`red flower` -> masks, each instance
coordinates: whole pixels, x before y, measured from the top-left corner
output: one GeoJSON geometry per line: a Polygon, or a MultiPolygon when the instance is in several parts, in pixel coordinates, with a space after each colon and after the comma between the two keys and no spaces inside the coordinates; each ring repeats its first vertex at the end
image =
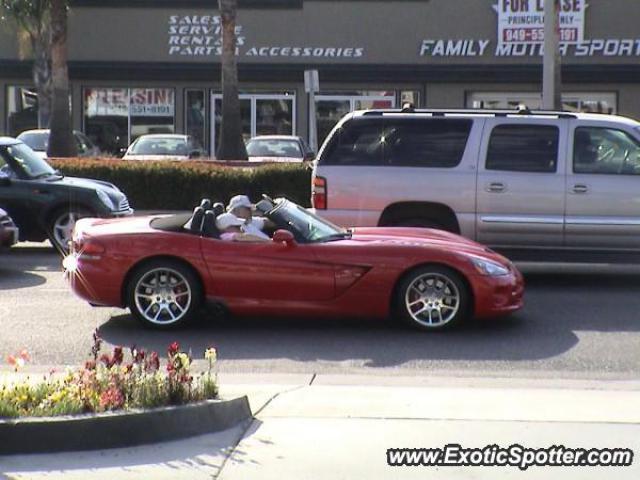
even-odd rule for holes
{"type": "Polygon", "coordinates": [[[96,366],[96,362],[94,360],[90,360],[85,362],[85,369],[88,370],[95,370],[96,366]]]}
{"type": "Polygon", "coordinates": [[[145,371],[149,372],[156,371],[160,368],[160,363],[158,355],[155,351],[152,351],[150,355],[146,358],[145,363],[145,371]]]}
{"type": "Polygon", "coordinates": [[[124,357],[123,354],[123,350],[121,346],[116,346],[113,351],[113,363],[119,365],[122,363],[124,357]]]}
{"type": "Polygon", "coordinates": [[[107,354],[102,354],[99,359],[99,361],[105,365],[106,367],[110,367],[112,364],[111,357],[107,354]]]}
{"type": "Polygon", "coordinates": [[[100,407],[107,409],[115,409],[122,408],[124,404],[124,397],[121,391],[115,386],[111,386],[111,387],[102,393],[100,399],[100,407]]]}
{"type": "Polygon", "coordinates": [[[179,342],[175,341],[168,346],[168,352],[169,356],[172,356],[178,353],[180,348],[179,342]]]}

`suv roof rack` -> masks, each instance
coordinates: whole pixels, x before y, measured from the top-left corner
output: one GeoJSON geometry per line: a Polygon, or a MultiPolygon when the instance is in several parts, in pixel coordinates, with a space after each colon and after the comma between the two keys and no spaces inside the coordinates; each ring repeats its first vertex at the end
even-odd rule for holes
{"type": "Polygon", "coordinates": [[[433,116],[445,116],[448,114],[489,115],[499,116],[520,115],[565,118],[578,118],[575,113],[564,111],[542,110],[531,110],[525,106],[520,106],[516,109],[416,109],[409,105],[405,105],[400,109],[377,109],[367,110],[362,113],[363,116],[380,116],[386,114],[430,114],[433,116]]]}

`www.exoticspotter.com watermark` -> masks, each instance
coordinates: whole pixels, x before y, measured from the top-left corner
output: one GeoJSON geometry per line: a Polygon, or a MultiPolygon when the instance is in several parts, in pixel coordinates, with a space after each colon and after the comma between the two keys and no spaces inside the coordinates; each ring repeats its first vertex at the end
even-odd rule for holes
{"type": "Polygon", "coordinates": [[[626,448],[571,448],[560,445],[555,445],[543,448],[528,448],[518,444],[513,444],[505,448],[494,444],[479,448],[465,448],[458,444],[448,444],[440,448],[391,448],[387,450],[387,463],[391,466],[502,466],[515,467],[525,471],[530,467],[539,466],[627,467],[632,465],[634,454],[633,450],[626,448]]]}

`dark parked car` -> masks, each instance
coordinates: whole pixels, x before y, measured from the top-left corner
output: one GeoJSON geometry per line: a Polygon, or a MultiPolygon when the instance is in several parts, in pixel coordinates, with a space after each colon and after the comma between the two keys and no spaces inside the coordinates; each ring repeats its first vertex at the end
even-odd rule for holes
{"type": "Polygon", "coordinates": [[[15,225],[11,217],[7,213],[7,212],[0,208],[0,249],[10,247],[18,241],[18,229],[15,225]]]}
{"type": "Polygon", "coordinates": [[[81,217],[110,217],[131,215],[133,212],[129,205],[127,197],[114,185],[106,182],[81,178],[66,177],[54,169],[44,160],[40,158],[24,143],[10,137],[0,137],[0,202],[20,229],[20,240],[41,241],[49,238],[58,250],[66,250],[76,220],[81,217]]]}

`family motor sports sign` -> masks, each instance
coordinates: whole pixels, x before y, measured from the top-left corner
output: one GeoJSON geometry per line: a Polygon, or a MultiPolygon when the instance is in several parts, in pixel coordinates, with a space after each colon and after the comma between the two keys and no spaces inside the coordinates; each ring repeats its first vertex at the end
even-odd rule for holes
{"type": "MultiPolygon", "coordinates": [[[[498,33],[497,37],[498,47],[505,44],[542,44],[544,40],[544,0],[499,0],[494,7],[498,15],[498,33]]],[[[560,42],[567,44],[576,44],[584,41],[584,31],[586,0],[556,0],[556,6],[558,10],[560,28],[559,32],[560,42]]]]}

